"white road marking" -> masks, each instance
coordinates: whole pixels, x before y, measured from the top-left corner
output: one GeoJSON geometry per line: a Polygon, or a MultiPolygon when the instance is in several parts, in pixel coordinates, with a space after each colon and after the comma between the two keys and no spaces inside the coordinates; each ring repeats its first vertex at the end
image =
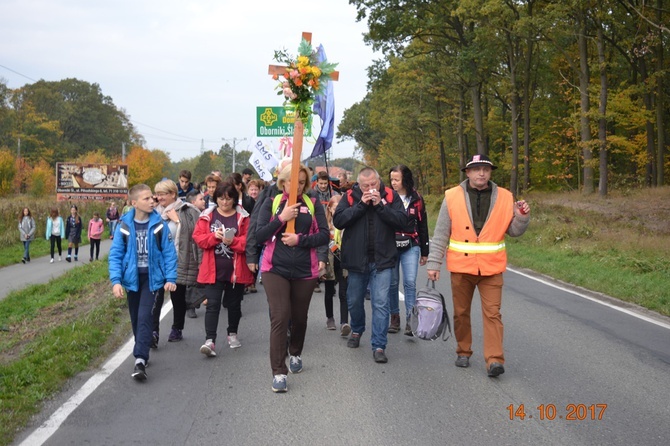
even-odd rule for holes
{"type": "Polygon", "coordinates": [[[543,284],[575,295],[588,300],[621,312],[661,327],[670,330],[670,325],[662,321],[651,318],[635,311],[612,304],[603,300],[598,299],[576,291],[533,276],[522,272],[512,268],[508,267],[507,270],[543,284]]]}
{"type": "MultiPolygon", "coordinates": [[[[45,442],[58,430],[61,425],[76,408],[102,384],[132,353],[134,345],[134,339],[132,336],[102,367],[102,369],[93,376],[55,412],[51,416],[51,417],[27,437],[21,444],[21,446],[37,446],[41,445],[45,442]]],[[[164,305],[161,312],[161,321],[172,309],[172,304],[169,299],[164,305]]]]}

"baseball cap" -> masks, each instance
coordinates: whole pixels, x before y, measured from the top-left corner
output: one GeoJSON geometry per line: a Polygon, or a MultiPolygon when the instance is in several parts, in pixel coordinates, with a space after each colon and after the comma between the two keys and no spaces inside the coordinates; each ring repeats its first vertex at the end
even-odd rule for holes
{"type": "Polygon", "coordinates": [[[464,172],[469,168],[477,166],[485,165],[490,166],[492,170],[498,169],[487,156],[482,154],[476,154],[468,161],[465,167],[460,170],[464,172]]]}

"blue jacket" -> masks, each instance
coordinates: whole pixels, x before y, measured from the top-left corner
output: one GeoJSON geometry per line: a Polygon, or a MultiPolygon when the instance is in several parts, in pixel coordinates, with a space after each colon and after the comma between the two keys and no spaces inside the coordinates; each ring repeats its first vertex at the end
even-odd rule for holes
{"type": "MultiPolygon", "coordinates": [[[[120,221],[126,224],[130,235],[125,235],[121,232],[122,224],[117,225],[109,255],[109,274],[112,285],[121,284],[126,290],[135,292],[139,291],[139,277],[137,265],[137,245],[134,221],[135,209],[133,208],[121,217],[120,221]]],[[[177,255],[169,229],[165,225],[161,231],[161,251],[157,245],[154,232],[163,221],[160,215],[154,210],[149,216],[149,233],[147,240],[149,267],[149,280],[150,290],[153,292],[163,287],[167,282],[176,283],[177,279],[177,255]]]]}
{"type": "MultiPolygon", "coordinates": [[[[53,221],[52,217],[48,217],[47,219],[46,234],[46,239],[49,240],[52,234],[52,231],[53,221]]],[[[63,219],[59,215],[58,217],[56,217],[60,219],[60,237],[65,237],[65,228],[63,219]]]]}

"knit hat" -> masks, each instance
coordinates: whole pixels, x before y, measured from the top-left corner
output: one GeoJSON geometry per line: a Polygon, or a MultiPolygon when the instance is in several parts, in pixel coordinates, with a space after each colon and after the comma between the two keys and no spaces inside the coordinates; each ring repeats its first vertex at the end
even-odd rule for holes
{"type": "Polygon", "coordinates": [[[490,166],[492,170],[498,169],[487,156],[482,154],[477,154],[472,157],[470,161],[468,161],[465,167],[460,170],[464,172],[469,168],[477,166],[485,165],[490,166]]]}

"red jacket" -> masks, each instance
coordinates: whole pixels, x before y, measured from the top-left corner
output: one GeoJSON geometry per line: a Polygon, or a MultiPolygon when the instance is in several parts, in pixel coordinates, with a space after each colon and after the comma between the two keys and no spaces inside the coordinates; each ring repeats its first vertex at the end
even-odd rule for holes
{"type": "MultiPolygon", "coordinates": [[[[221,242],[210,229],[211,213],[217,208],[209,208],[202,213],[196,224],[192,237],[196,244],[203,250],[201,263],[197,279],[197,283],[208,284],[212,284],[216,282],[216,276],[215,247],[221,242]]],[[[247,233],[249,225],[249,214],[241,207],[237,205],[238,225],[238,231],[235,235],[232,243],[230,247],[234,254],[233,264],[234,266],[231,282],[247,285],[254,283],[254,277],[247,265],[245,252],[247,233]]]]}

